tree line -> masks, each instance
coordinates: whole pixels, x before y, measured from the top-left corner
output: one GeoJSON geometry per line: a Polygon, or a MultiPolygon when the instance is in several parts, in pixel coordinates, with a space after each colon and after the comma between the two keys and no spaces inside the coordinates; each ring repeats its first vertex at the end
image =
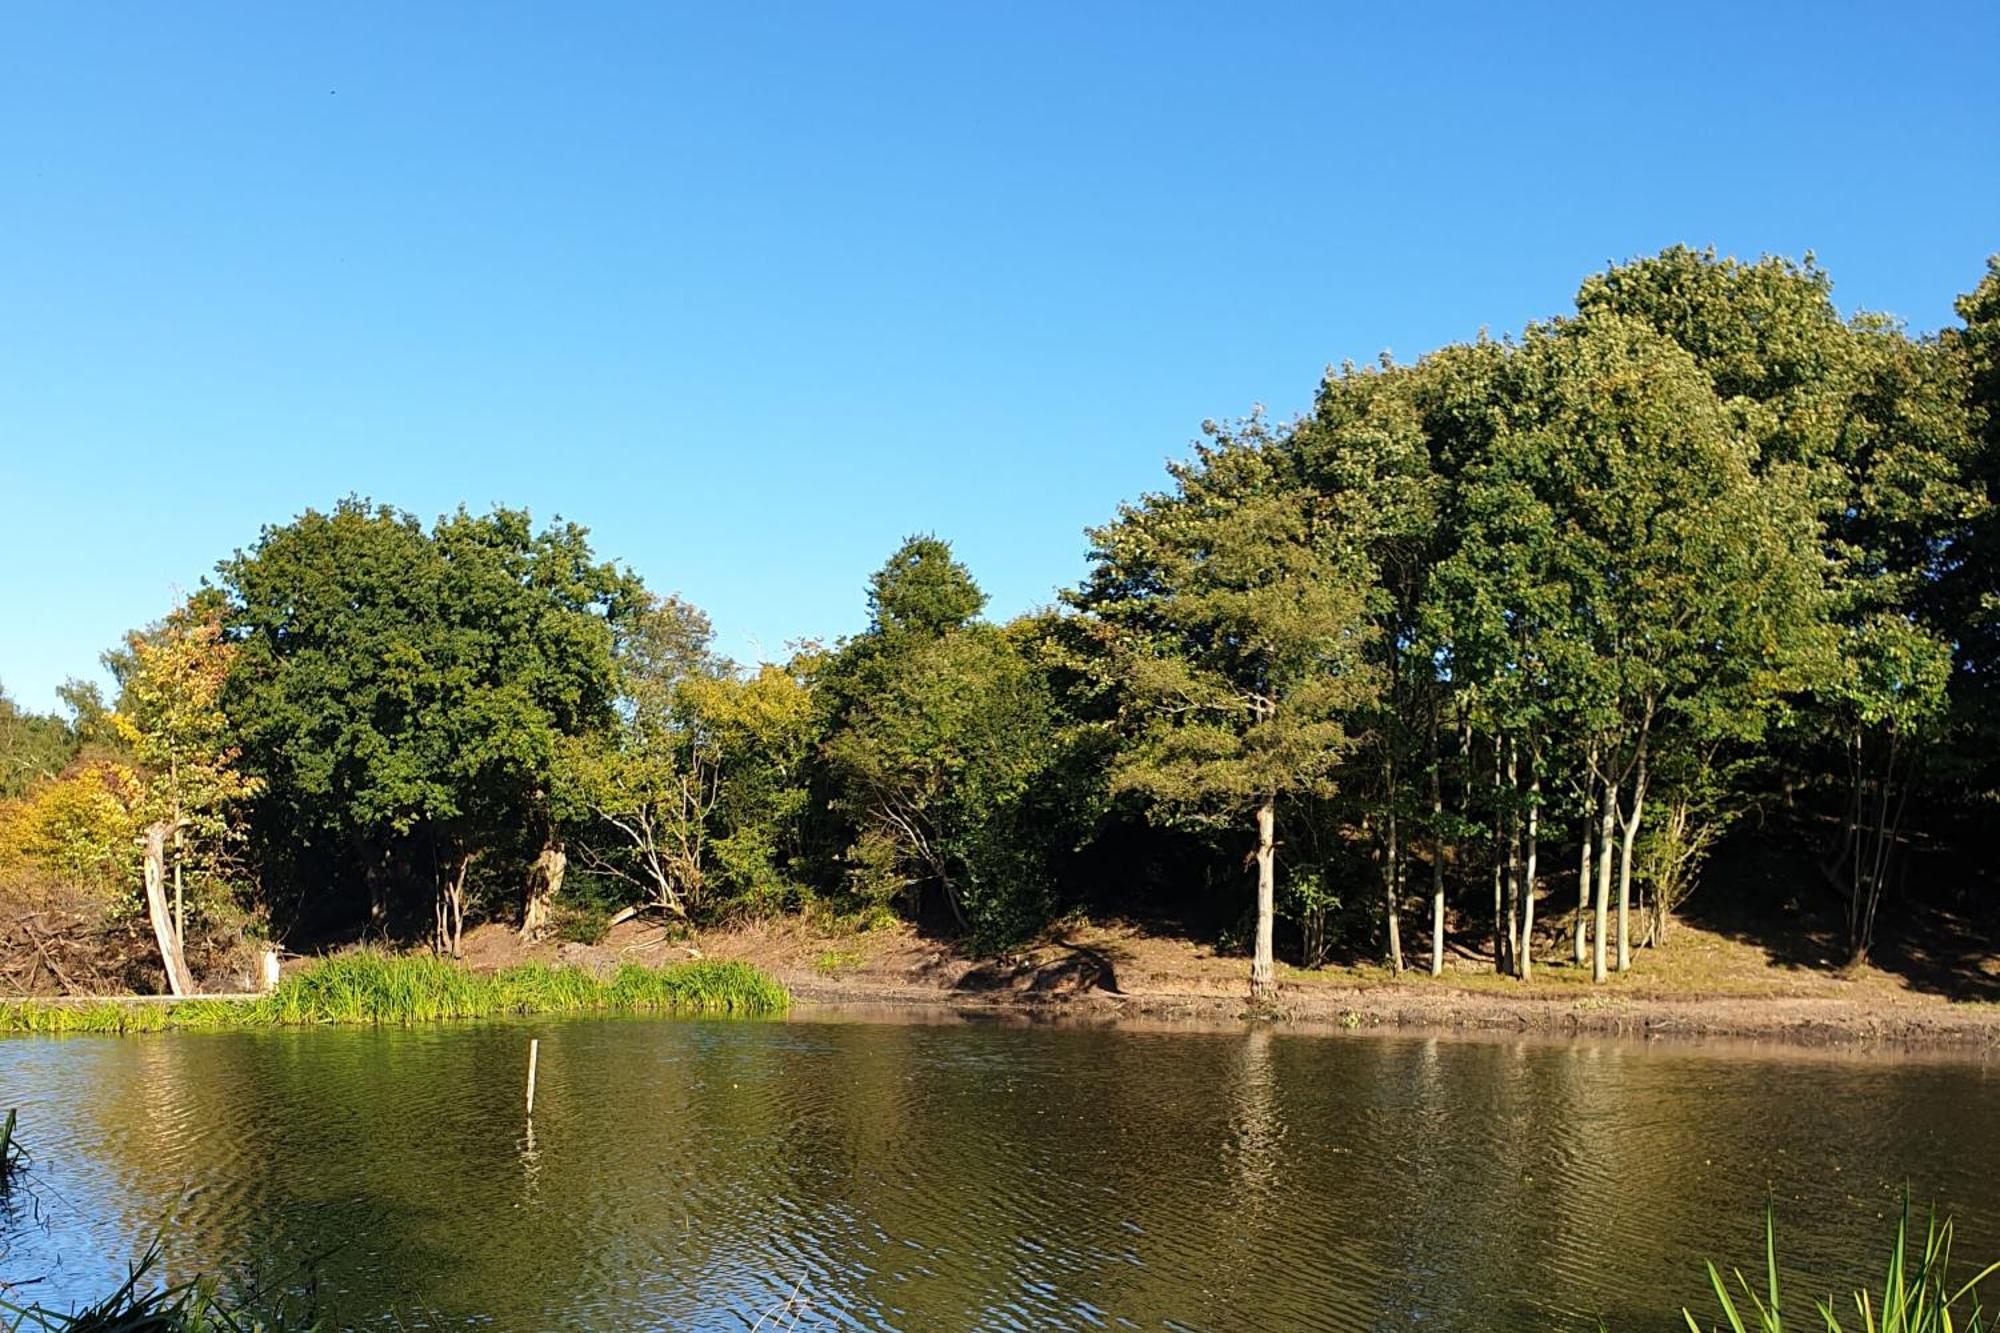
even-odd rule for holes
{"type": "Polygon", "coordinates": [[[1870,313],[1843,317],[1814,261],[1736,261],[1676,248],[1590,277],[1565,317],[1399,362],[1332,370],[1299,420],[1213,423],[1167,482],[1089,533],[1089,572],[1057,605],[996,625],[974,579],[939,537],[912,537],[869,579],[867,629],[751,669],[717,654],[705,615],[593,552],[585,529],[507,509],[419,520],[354,498],[267,530],[165,619],[108,655],[116,698],[73,684],[65,717],[0,707],[0,861],[149,910],[169,958],[186,916],[246,914],[285,930],[417,935],[455,953],[468,918],[506,919],[531,937],[629,905],[692,923],[800,911],[923,917],[983,950],[1006,950],[1065,912],[1162,903],[1206,915],[1249,951],[1253,991],[1271,992],[1279,934],[1303,966],[1358,952],[1441,971],[1454,935],[1518,977],[1563,956],[1602,979],[1663,935],[1726,838],[1768,840],[1840,909],[1849,957],[1866,960],[1883,910],[1929,869],[1963,887],[1991,870],[1974,832],[1997,804],[2000,744],[2000,259],[1956,306],[1961,324],[1927,336],[1870,313]]]}

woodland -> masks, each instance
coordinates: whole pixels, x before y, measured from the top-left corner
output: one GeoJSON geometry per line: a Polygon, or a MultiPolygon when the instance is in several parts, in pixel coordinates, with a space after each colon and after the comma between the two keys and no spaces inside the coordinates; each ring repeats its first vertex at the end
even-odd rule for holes
{"type": "Polygon", "coordinates": [[[1298,419],[1213,422],[1162,483],[1087,532],[1087,573],[1053,605],[1000,623],[943,536],[912,536],[866,581],[867,629],[752,666],[719,655],[707,615],[595,550],[585,527],[506,508],[419,518],[354,496],[267,527],[188,598],[105,654],[112,690],[73,681],[54,714],[0,698],[0,895],[14,921],[1,944],[13,986],[193,990],[198,972],[254,940],[305,948],[367,937],[457,953],[469,921],[588,941],[631,910],[692,926],[794,914],[856,928],[905,919],[979,954],[1003,953],[1072,915],[1134,917],[1244,954],[1254,996],[1270,998],[1280,957],[1304,969],[1357,958],[1437,972],[1468,953],[1521,979],[1548,965],[1625,972],[1691,907],[1830,922],[1842,961],[1865,962],[1886,931],[1929,911],[1984,920],[2000,779],[2000,259],[1978,272],[1951,328],[1915,333],[1888,316],[1843,312],[1813,259],[1738,261],[1679,247],[1589,276],[1562,317],[1399,361],[1332,369],[1298,419]],[[65,930],[132,946],[107,964],[50,945],[65,930]]]}

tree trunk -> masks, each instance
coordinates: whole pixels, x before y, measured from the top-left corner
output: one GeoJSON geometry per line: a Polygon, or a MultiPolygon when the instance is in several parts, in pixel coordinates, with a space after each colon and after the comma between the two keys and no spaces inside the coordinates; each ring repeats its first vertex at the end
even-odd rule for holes
{"type": "Polygon", "coordinates": [[[1573,964],[1580,967],[1586,962],[1589,932],[1586,922],[1589,905],[1593,848],[1589,816],[1587,811],[1581,827],[1577,904],[1573,929],[1573,964]]]}
{"type": "Polygon", "coordinates": [[[440,878],[435,912],[436,920],[435,950],[442,956],[460,957],[464,920],[464,887],[470,865],[474,858],[472,853],[460,853],[450,879],[440,878]]]}
{"type": "Polygon", "coordinates": [[[1519,939],[1517,975],[1524,981],[1531,979],[1533,938],[1538,852],[1540,778],[1537,770],[1531,776],[1529,793],[1530,799],[1526,820],[1526,843],[1525,866],[1521,881],[1521,923],[1519,939]]]}
{"type": "Polygon", "coordinates": [[[1606,942],[1610,891],[1613,869],[1613,848],[1616,814],[1615,795],[1608,781],[1600,781],[1599,791],[1598,862],[1592,946],[1593,980],[1603,982],[1607,976],[1606,942]]]}
{"type": "Polygon", "coordinates": [[[1586,961],[1589,936],[1587,917],[1589,912],[1593,846],[1591,823],[1591,797],[1595,790],[1598,750],[1594,741],[1587,752],[1583,793],[1583,817],[1581,821],[1579,871],[1573,945],[1573,963],[1580,968],[1586,961]]]}
{"type": "Polygon", "coordinates": [[[565,877],[567,857],[560,845],[551,840],[544,847],[529,871],[522,921],[519,934],[522,942],[533,943],[539,940],[548,926],[553,899],[560,893],[565,877]]]}
{"type": "Polygon", "coordinates": [[[1519,794],[1518,742],[1510,739],[1507,744],[1504,782],[1509,806],[1501,820],[1505,832],[1505,884],[1506,938],[1509,973],[1520,976],[1522,939],[1520,933],[1521,901],[1521,848],[1522,830],[1517,798],[1519,794]]]}
{"type": "Polygon", "coordinates": [[[1494,765],[1492,791],[1492,825],[1489,832],[1492,857],[1493,919],[1493,944],[1495,973],[1507,973],[1510,969],[1510,959],[1508,955],[1508,934],[1505,915],[1504,878],[1506,849],[1499,793],[1503,773],[1502,744],[1496,739],[1494,745],[1494,765]]]}
{"type": "Polygon", "coordinates": [[[1275,908],[1275,871],[1274,862],[1275,798],[1267,797],[1257,810],[1257,911],[1251,977],[1251,994],[1254,1003],[1263,1004],[1275,999],[1276,987],[1273,955],[1273,927],[1275,908]]]}
{"type": "Polygon", "coordinates": [[[1630,918],[1631,896],[1631,869],[1636,831],[1635,823],[1627,826],[1620,841],[1618,887],[1616,970],[1622,972],[1629,970],[1631,963],[1630,918]]]}
{"type": "Polygon", "coordinates": [[[155,823],[147,828],[144,841],[143,879],[149,917],[167,976],[170,993],[177,997],[193,994],[194,986],[184,958],[181,939],[175,929],[165,890],[165,848],[168,826],[164,823],[155,823]]]}
{"type": "Polygon", "coordinates": [[[1442,828],[1441,760],[1437,752],[1436,724],[1432,722],[1432,761],[1431,774],[1433,819],[1432,836],[1432,892],[1430,973],[1434,976],[1441,975],[1444,955],[1446,911],[1444,869],[1443,865],[1444,843],[1442,828]]]}
{"type": "Polygon", "coordinates": [[[1897,769],[1902,737],[1893,725],[1887,729],[1879,772],[1873,770],[1865,734],[1857,730],[1852,744],[1854,777],[1849,840],[1852,867],[1849,909],[1849,964],[1858,968],[1868,962],[1876,920],[1895,858],[1903,812],[1914,778],[1914,758],[1905,767],[1899,787],[1897,769]]]}
{"type": "Polygon", "coordinates": [[[1385,882],[1387,934],[1392,972],[1398,975],[1405,969],[1400,937],[1399,897],[1401,870],[1398,818],[1393,803],[1388,814],[1387,834],[1388,838],[1385,882]]]}
{"type": "Polygon", "coordinates": [[[183,845],[183,832],[177,822],[174,831],[173,900],[173,917],[175,938],[185,944],[185,919],[182,865],[183,845]]]}
{"type": "Polygon", "coordinates": [[[1629,918],[1631,895],[1631,875],[1634,847],[1640,829],[1648,780],[1645,736],[1642,731],[1630,815],[1625,822],[1620,852],[1619,887],[1619,927],[1617,957],[1617,967],[1620,972],[1629,971],[1631,957],[1629,918]]]}

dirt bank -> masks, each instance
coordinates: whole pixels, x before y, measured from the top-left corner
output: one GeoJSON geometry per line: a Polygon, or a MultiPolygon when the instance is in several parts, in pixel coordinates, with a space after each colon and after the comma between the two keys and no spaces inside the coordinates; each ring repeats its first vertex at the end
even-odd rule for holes
{"type": "MultiPolygon", "coordinates": [[[[1747,1037],[1801,1045],[1866,1044],[2000,1048],[2000,1006],[1928,992],[1893,973],[1780,963],[1754,944],[1684,927],[1664,949],[1641,951],[1631,972],[1598,986],[1565,959],[1542,960],[1532,984],[1495,976],[1481,959],[1454,956],[1443,976],[1390,976],[1385,968],[1280,969],[1281,991],[1276,1017],[1304,1028],[1375,1028],[1617,1035],[1639,1038],[1747,1037]]],[[[1247,962],[1195,942],[1116,923],[1075,925],[1006,960],[977,960],[905,928],[828,935],[797,923],[754,925],[687,936],[652,923],[626,923],[597,946],[547,945],[524,951],[510,933],[492,927],[468,937],[468,956],[475,966],[501,966],[528,956],[590,963],[626,959],[654,963],[690,956],[743,959],[777,976],[803,1001],[845,1005],[935,1006],[1075,1021],[1235,1021],[1247,1012],[1247,962]]]]}

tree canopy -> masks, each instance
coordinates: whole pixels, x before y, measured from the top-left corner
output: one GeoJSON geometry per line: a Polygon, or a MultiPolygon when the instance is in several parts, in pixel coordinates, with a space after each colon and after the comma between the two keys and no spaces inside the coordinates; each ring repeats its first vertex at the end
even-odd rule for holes
{"type": "Polygon", "coordinates": [[[1163,486],[1088,531],[1086,575],[1053,606],[995,622],[977,579],[940,535],[910,536],[855,588],[867,627],[766,663],[729,661],[703,611],[599,557],[583,527],[504,508],[419,519],[354,497],[267,529],[185,605],[109,654],[119,699],[74,684],[65,715],[32,715],[0,695],[0,860],[94,892],[130,879],[134,827],[178,829],[172,863],[287,929],[424,934],[449,951],[471,917],[584,933],[617,910],[654,911],[678,925],[801,910],[868,924],[895,913],[987,952],[1009,951],[1072,911],[1151,914],[1249,953],[1254,994],[1273,993],[1281,952],[1310,967],[1335,954],[1405,966],[1406,911],[1427,902],[1431,970],[1443,969],[1448,939],[1522,978],[1538,964],[1628,970],[1693,895],[1838,913],[1849,958],[1866,960],[1884,915],[1915,895],[1965,901],[1993,878],[1979,841],[2000,790],[2000,258],[1956,305],[1961,324],[1929,335],[1835,305],[1831,280],[1812,257],[1742,262],[1679,246],[1587,277],[1568,312],[1518,331],[1325,374],[1302,417],[1209,425],[1163,486]]]}

